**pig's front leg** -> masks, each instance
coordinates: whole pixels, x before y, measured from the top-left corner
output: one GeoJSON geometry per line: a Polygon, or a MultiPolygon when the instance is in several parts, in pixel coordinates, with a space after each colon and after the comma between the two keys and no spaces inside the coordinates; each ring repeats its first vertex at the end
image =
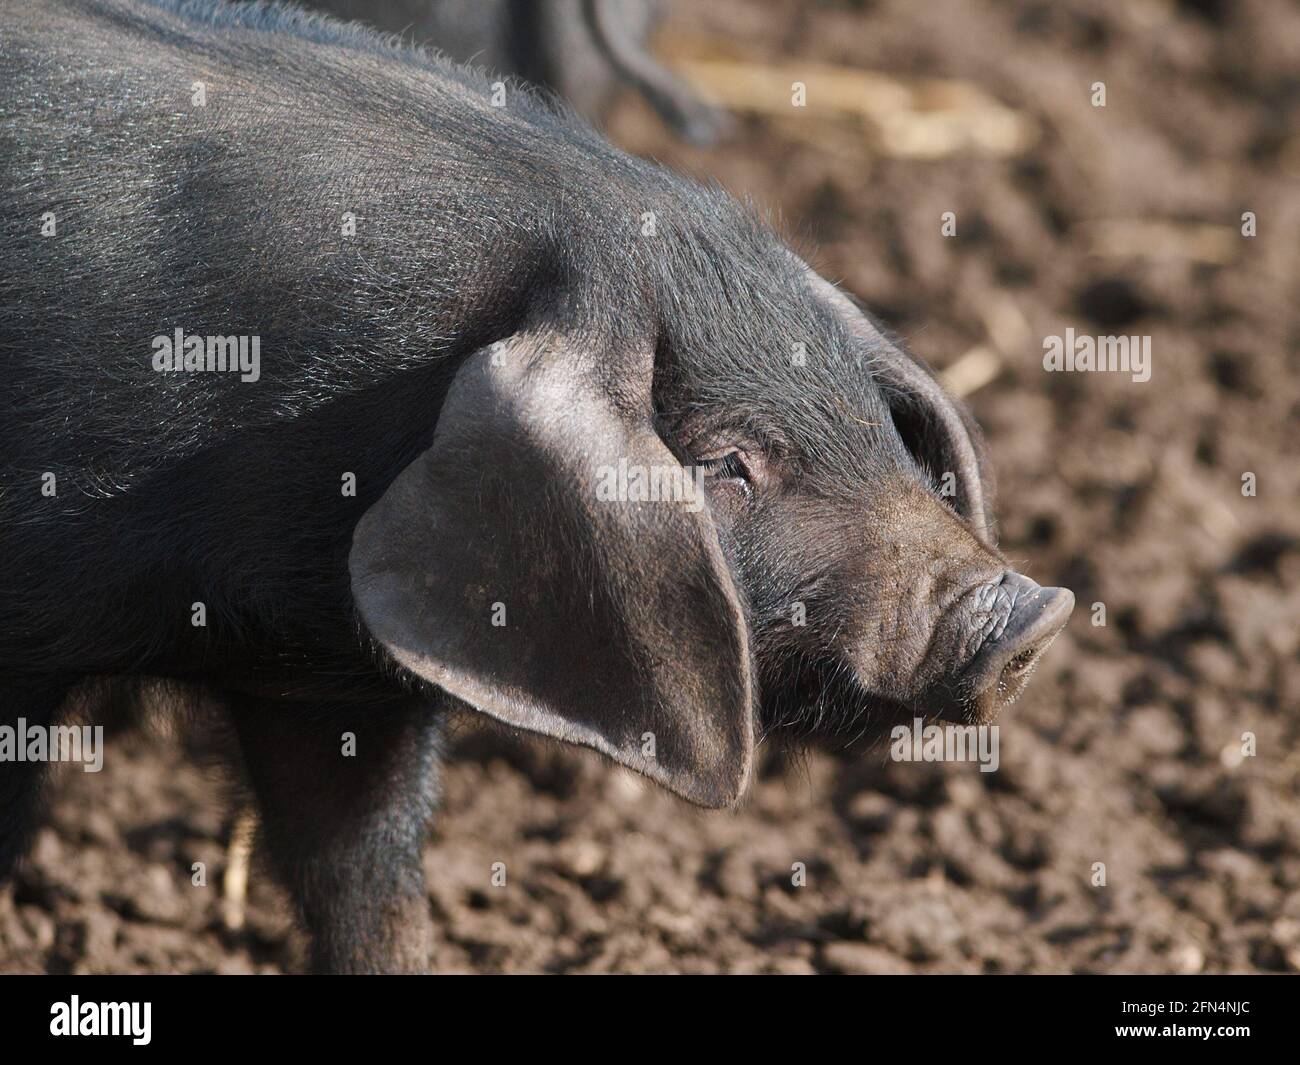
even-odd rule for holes
{"type": "MultiPolygon", "coordinates": [[[[44,762],[8,758],[0,760],[0,884],[8,876],[24,852],[33,828],[45,766],[44,762]]],[[[61,706],[73,682],[63,678],[0,678],[0,725],[16,729],[21,719],[27,729],[46,728],[54,724],[61,706]]]]}
{"type": "Polygon", "coordinates": [[[430,701],[403,699],[390,704],[321,708],[233,695],[228,705],[261,813],[261,838],[277,873],[293,895],[311,939],[312,968],[319,972],[421,972],[429,968],[432,928],[421,863],[421,851],[436,802],[440,713],[430,701]]]}

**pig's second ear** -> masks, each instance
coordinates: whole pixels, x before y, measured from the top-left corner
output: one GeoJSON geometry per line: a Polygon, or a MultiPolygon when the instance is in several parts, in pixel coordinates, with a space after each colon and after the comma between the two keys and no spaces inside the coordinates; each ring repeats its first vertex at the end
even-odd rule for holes
{"type": "Polygon", "coordinates": [[[952,503],[983,541],[995,547],[994,486],[980,431],[964,404],[949,396],[934,373],[898,344],[889,339],[847,295],[805,266],[815,291],[830,304],[852,332],[870,346],[874,375],[885,391],[897,427],[918,460],[936,477],[953,474],[952,503]]]}
{"type": "Polygon", "coordinates": [[[493,718],[523,729],[594,748],[702,806],[725,806],[737,801],[749,778],[753,745],[749,638],[744,616],[700,489],[653,430],[651,349],[613,385],[609,360],[570,342],[544,343],[524,334],[473,355],[457,373],[440,416],[431,447],[401,473],[355,528],[349,564],[354,601],[369,632],[401,665],[493,718]],[[622,486],[658,481],[664,501],[627,501],[622,486]]]}

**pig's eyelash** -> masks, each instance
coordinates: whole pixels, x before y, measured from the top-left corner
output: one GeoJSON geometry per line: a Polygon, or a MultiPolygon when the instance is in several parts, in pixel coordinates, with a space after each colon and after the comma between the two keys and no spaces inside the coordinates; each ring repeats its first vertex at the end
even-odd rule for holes
{"type": "Polygon", "coordinates": [[[732,479],[743,480],[747,482],[751,480],[751,473],[740,452],[732,449],[719,457],[699,459],[697,463],[707,471],[720,479],[732,479]]]}
{"type": "Polygon", "coordinates": [[[726,485],[739,490],[747,502],[752,501],[758,482],[754,469],[745,451],[735,448],[729,448],[712,457],[696,459],[698,468],[703,470],[712,479],[722,485],[726,485]]]}

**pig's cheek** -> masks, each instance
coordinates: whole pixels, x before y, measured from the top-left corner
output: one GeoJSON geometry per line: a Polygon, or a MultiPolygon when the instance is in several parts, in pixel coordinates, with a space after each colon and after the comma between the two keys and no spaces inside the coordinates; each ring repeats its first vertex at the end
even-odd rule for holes
{"type": "Polygon", "coordinates": [[[705,483],[705,495],[720,532],[740,534],[750,509],[750,500],[749,491],[743,483],[732,480],[707,479],[705,483]]]}

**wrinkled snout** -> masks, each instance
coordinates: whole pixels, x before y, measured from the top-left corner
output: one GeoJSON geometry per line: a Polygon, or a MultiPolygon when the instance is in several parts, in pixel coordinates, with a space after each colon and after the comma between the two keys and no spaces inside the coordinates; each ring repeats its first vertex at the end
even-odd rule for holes
{"type": "Polygon", "coordinates": [[[962,716],[972,721],[988,721],[1019,696],[1040,656],[1066,624],[1074,608],[1074,594],[1066,588],[1043,587],[1019,573],[1007,572],[999,579],[977,588],[969,605],[971,626],[966,651],[967,662],[956,685],[963,698],[962,716]]]}

